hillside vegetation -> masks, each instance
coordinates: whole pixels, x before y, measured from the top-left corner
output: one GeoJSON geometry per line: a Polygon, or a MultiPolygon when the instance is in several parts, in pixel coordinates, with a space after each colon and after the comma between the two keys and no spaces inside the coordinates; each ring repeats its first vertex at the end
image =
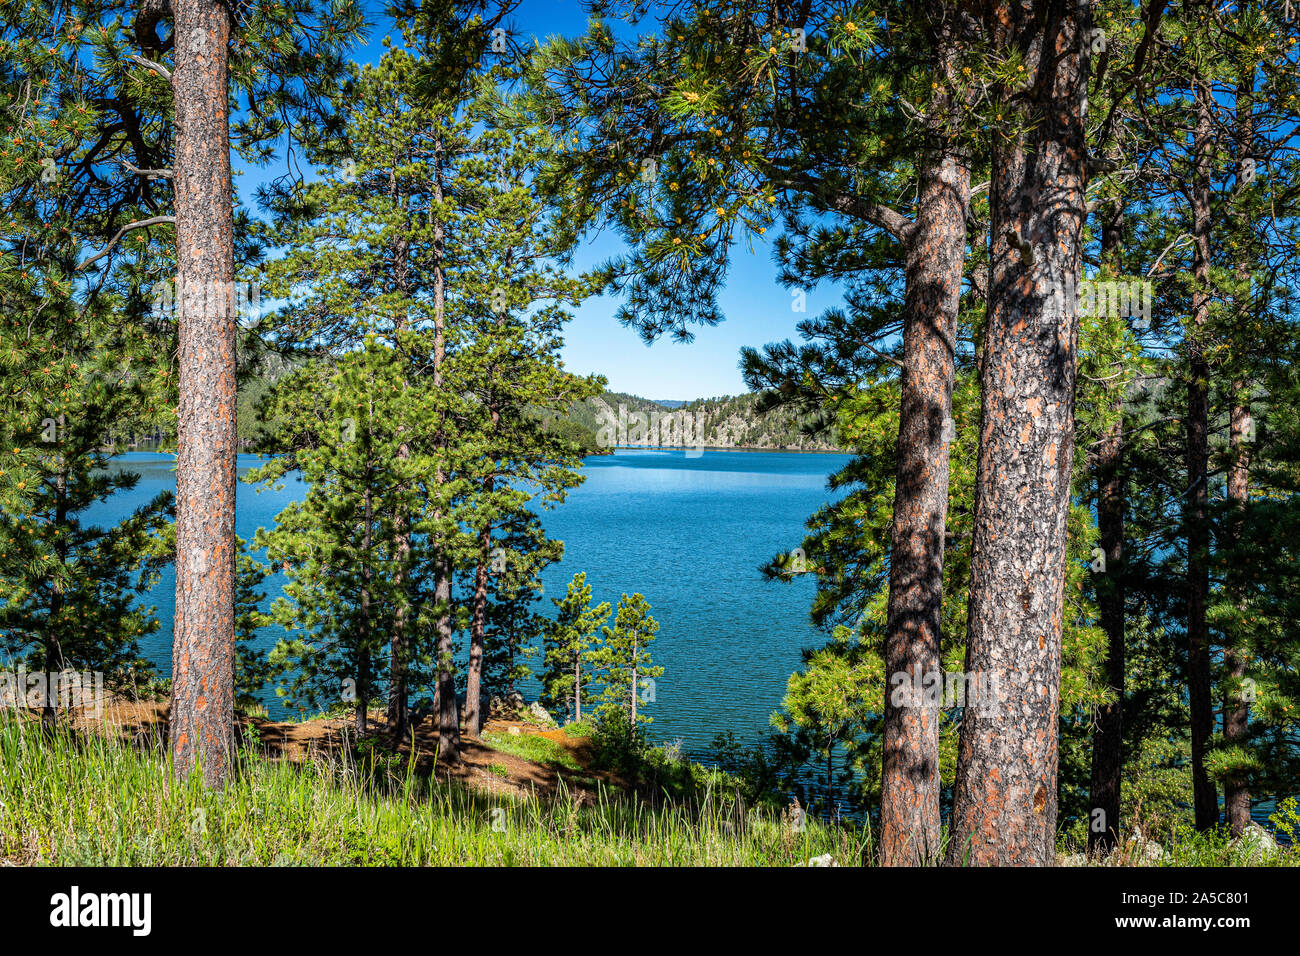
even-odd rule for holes
{"type": "MultiPolygon", "coordinates": [[[[548,422],[548,430],[564,432],[585,454],[609,454],[616,447],[677,447],[825,452],[841,451],[832,430],[813,435],[804,433],[811,420],[783,407],[762,413],[757,410],[758,395],[753,393],[685,401],[648,399],[625,393],[607,391],[598,397],[577,402],[567,415],[558,415],[539,409],[534,412],[548,422]]],[[[277,379],[293,368],[293,364],[273,355],[264,361],[260,373],[248,376],[239,388],[238,429],[240,440],[256,450],[262,447],[265,437],[256,420],[256,407],[277,379]]]]}
{"type": "Polygon", "coordinates": [[[778,811],[748,807],[718,774],[709,775],[698,792],[685,796],[675,784],[672,800],[653,799],[594,769],[560,776],[553,771],[574,764],[566,752],[586,753],[583,748],[562,746],[534,734],[489,733],[501,748],[485,747],[479,774],[450,776],[427,766],[428,752],[397,754],[369,746],[278,751],[247,725],[237,774],[223,793],[204,789],[197,774],[179,786],[157,786],[170,773],[162,731],[137,730],[134,738],[102,729],[78,732],[65,726],[44,735],[36,721],[0,718],[0,865],[150,866],[381,865],[714,865],[769,866],[858,864],[869,855],[869,834],[808,820],[795,827],[778,811]],[[556,782],[551,788],[527,780],[550,771],[556,782]]]}
{"type": "Polygon", "coordinates": [[[594,436],[596,447],[683,447],[721,449],[729,448],[804,451],[839,451],[833,430],[814,435],[805,433],[811,420],[783,407],[762,413],[757,410],[758,395],[753,393],[687,401],[657,401],[617,392],[607,392],[597,398],[589,398],[575,405],[568,419],[594,436]]]}

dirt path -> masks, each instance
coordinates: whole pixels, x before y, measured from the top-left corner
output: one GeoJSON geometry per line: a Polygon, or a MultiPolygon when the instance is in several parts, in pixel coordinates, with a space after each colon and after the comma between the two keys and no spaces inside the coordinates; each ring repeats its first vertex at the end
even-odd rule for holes
{"type": "MultiPolygon", "coordinates": [[[[484,725],[483,736],[540,736],[558,744],[581,770],[534,761],[492,747],[484,740],[462,736],[461,761],[456,767],[435,761],[439,738],[434,720],[424,720],[414,733],[415,765],[419,773],[434,773],[441,780],[457,780],[490,792],[553,795],[561,785],[583,802],[595,796],[596,783],[619,786],[624,783],[612,774],[591,769],[592,751],[589,739],[569,736],[563,729],[547,729],[523,720],[492,718],[484,725]]],[[[300,722],[253,718],[237,718],[245,735],[254,733],[264,754],[272,758],[299,762],[339,755],[356,745],[355,725],[351,718],[322,718],[300,722]]],[[[161,750],[167,741],[169,703],[109,698],[97,719],[74,714],[70,724],[78,729],[114,733],[137,748],[161,750]]],[[[387,740],[385,715],[380,712],[371,713],[369,738],[387,740]]],[[[396,749],[407,761],[411,756],[412,740],[410,736],[396,749]]]]}

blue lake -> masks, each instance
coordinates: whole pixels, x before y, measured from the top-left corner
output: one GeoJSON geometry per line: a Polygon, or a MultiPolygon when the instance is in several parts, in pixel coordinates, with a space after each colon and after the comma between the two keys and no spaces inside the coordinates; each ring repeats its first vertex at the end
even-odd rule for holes
{"type": "MultiPolygon", "coordinates": [[[[542,611],[554,611],[549,598],[561,596],[574,572],[586,571],[595,599],[616,605],[621,593],[642,592],[661,626],[652,654],[665,671],[656,683],[650,734],[659,741],[681,740],[688,751],[699,752],[720,732],[733,729],[742,740],[753,740],[768,727],[768,717],[781,701],[787,677],[800,665],[800,649],[824,643],[826,638],[808,624],[808,610],[815,586],[810,578],[783,584],[765,581],[757,569],[772,556],[800,545],[806,519],[831,497],[825,479],[849,460],[847,455],[710,451],[691,458],[682,450],[619,450],[616,454],[586,459],[586,480],[559,508],[542,513],[548,534],[565,542],[564,560],[543,573],[542,611]]],[[[172,456],[134,452],[115,459],[115,465],[141,474],[138,486],[91,512],[90,521],[113,521],[175,485],[172,456]]],[[[239,484],[236,531],[250,542],[258,527],[270,527],[281,508],[304,493],[301,481],[289,480],[280,492],[239,484]]],[[[174,579],[169,569],[143,602],[155,606],[162,629],[141,644],[142,651],[164,677],[170,675],[174,579]]],[[[264,697],[272,718],[291,715],[269,688],[264,697]]],[[[279,576],[267,579],[268,603],[277,595],[284,580],[279,576]]],[[[239,456],[240,476],[258,464],[258,455],[239,456]]],[[[277,628],[264,630],[266,648],[282,635],[277,628]]],[[[530,699],[537,687],[523,686],[530,699]]]]}
{"type": "MultiPolygon", "coordinates": [[[[645,593],[660,628],[652,655],[666,670],[656,684],[649,736],[661,742],[678,740],[698,758],[716,734],[732,729],[742,741],[752,742],[769,727],[769,716],[780,704],[788,676],[801,664],[800,650],[827,641],[807,620],[815,584],[809,576],[785,585],[764,580],[757,569],[774,555],[800,545],[806,519],[832,497],[825,479],[849,461],[848,455],[713,451],[691,458],[682,451],[621,449],[616,454],[586,459],[586,480],[561,507],[541,513],[549,535],[565,542],[565,559],[542,574],[545,593],[538,606],[543,613],[554,612],[550,598],[562,596],[573,573],[586,571],[595,601],[616,605],[621,593],[645,593]]],[[[175,490],[172,456],[134,452],[114,459],[114,465],[140,474],[138,486],[91,511],[89,521],[115,521],[165,490],[175,490]]],[[[280,509],[304,493],[303,482],[291,477],[279,491],[239,483],[236,532],[250,542],[258,527],[271,527],[280,509]]],[[[161,628],[140,646],[162,677],[170,676],[174,578],[169,567],[143,602],[155,607],[161,628]]],[[[262,697],[272,718],[296,717],[268,687],[262,697]]],[[[1251,816],[1266,827],[1275,803],[1257,797],[1251,816]]],[[[241,476],[264,460],[255,455],[240,455],[238,465],[241,476]]],[[[277,574],[265,582],[268,606],[285,579],[277,574]]],[[[263,630],[261,644],[268,649],[284,632],[274,627],[263,630]]],[[[532,700],[539,689],[535,681],[520,688],[532,700]]]]}

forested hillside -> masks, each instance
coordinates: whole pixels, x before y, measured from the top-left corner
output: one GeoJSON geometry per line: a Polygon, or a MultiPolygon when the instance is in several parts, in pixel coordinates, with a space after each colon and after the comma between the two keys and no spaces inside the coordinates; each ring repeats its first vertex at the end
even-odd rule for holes
{"type": "MultiPolygon", "coordinates": [[[[836,451],[832,431],[824,427],[808,434],[816,419],[782,407],[760,412],[759,395],[753,394],[685,402],[661,402],[615,392],[606,392],[578,403],[564,416],[537,412],[551,430],[564,433],[587,454],[609,454],[617,446],[657,446],[660,442],[702,448],[726,448],[795,451],[836,451]],[[619,430],[620,408],[623,412],[621,434],[619,430]]],[[[257,422],[257,405],[292,364],[271,353],[263,358],[256,374],[250,374],[239,386],[239,438],[251,451],[267,445],[265,429],[257,422]]]]}
{"type": "Polygon", "coordinates": [[[570,420],[592,434],[595,447],[666,445],[676,447],[758,449],[800,451],[837,451],[832,432],[824,427],[814,434],[808,432],[816,418],[787,408],[773,408],[762,412],[758,394],[749,394],[691,401],[661,402],[615,392],[607,392],[576,405],[569,415],[570,420]]]}

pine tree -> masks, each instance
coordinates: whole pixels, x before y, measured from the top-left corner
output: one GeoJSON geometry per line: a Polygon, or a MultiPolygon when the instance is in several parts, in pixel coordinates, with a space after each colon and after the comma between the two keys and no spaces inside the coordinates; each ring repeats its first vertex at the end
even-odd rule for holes
{"type": "MultiPolygon", "coordinates": [[[[68,668],[102,671],[110,687],[131,688],[152,677],[152,667],[140,658],[138,642],[158,628],[152,609],[138,605],[138,595],[153,586],[169,553],[166,529],[173,496],[163,493],[111,526],[86,523],[89,510],[137,484],[138,476],[109,462],[123,434],[152,427],[167,390],[167,372],[156,331],[139,317],[117,284],[80,282],[81,245],[97,236],[107,209],[129,207],[136,198],[103,185],[96,175],[108,158],[93,99],[116,89],[120,75],[101,77],[84,69],[76,56],[86,48],[99,49],[100,35],[87,29],[103,5],[68,11],[42,3],[6,8],[0,18],[0,115],[7,134],[0,162],[0,443],[0,649],[46,672],[68,668]]],[[[42,713],[48,723],[56,718],[48,695],[42,713]]]]}
{"type": "Polygon", "coordinates": [[[404,373],[402,356],[372,339],[361,349],[340,360],[336,369],[316,362],[281,380],[271,392],[264,413],[284,415],[294,428],[281,436],[277,456],[249,476],[250,481],[277,482],[297,470],[308,487],[304,498],[285,507],[272,530],[260,530],[254,543],[290,577],[283,594],[272,606],[270,617],[295,636],[280,642],[272,656],[273,664],[294,663],[297,673],[288,693],[297,701],[314,708],[342,701],[354,702],[358,734],[368,732],[368,706],[383,671],[382,648],[397,626],[399,614],[411,615],[410,593],[400,576],[396,514],[410,512],[410,486],[404,467],[410,462],[397,456],[402,426],[415,420],[420,409],[411,407],[399,384],[404,373]]]}
{"type": "Polygon", "coordinates": [[[963,719],[949,850],[951,863],[1049,865],[1054,861],[1057,817],[1059,695],[1073,442],[1078,309],[1062,296],[1081,273],[1086,179],[1085,107],[1089,75],[1088,4],[1069,5],[1044,22],[1037,8],[1009,2],[990,5],[985,23],[990,54],[1006,64],[1006,79],[995,87],[994,98],[1010,132],[995,141],[990,190],[990,269],[981,374],[981,436],[977,477],[966,671],[998,677],[1008,702],[991,714],[967,714],[963,719]]]}
{"type": "MultiPolygon", "coordinates": [[[[543,591],[539,572],[562,557],[563,543],[547,538],[538,516],[530,509],[530,496],[519,488],[497,489],[494,481],[486,488],[471,479],[467,493],[457,507],[464,526],[474,534],[474,551],[461,562],[472,576],[464,591],[468,596],[459,602],[469,635],[469,658],[467,667],[465,721],[467,733],[477,737],[487,716],[483,701],[491,695],[510,696],[517,682],[531,675],[525,659],[532,656],[548,622],[533,609],[543,591]]],[[[505,462],[486,459],[495,473],[505,462]]]]}
{"type": "MultiPolygon", "coordinates": [[[[1251,821],[1251,778],[1270,776],[1253,745],[1280,711],[1274,707],[1262,708],[1267,717],[1251,727],[1251,706],[1261,686],[1278,687],[1272,651],[1260,656],[1252,636],[1260,620],[1251,610],[1256,584],[1276,571],[1285,580],[1286,559],[1243,560],[1237,551],[1257,494],[1277,496],[1269,481],[1284,447],[1257,442],[1259,431],[1276,427],[1274,389],[1284,394],[1295,350],[1295,285],[1277,274],[1294,256],[1298,241],[1294,218],[1278,214],[1295,206],[1295,162],[1287,144],[1299,112],[1294,25],[1284,4],[1246,3],[1230,9],[1196,8],[1199,15],[1214,19],[1212,29],[1187,33],[1182,74],[1198,82],[1203,94],[1188,105],[1212,127],[1211,143],[1202,143],[1195,180],[1209,192],[1208,255],[1197,242],[1196,264],[1207,263],[1197,276],[1201,324],[1184,336],[1189,357],[1203,364],[1189,369],[1188,396],[1199,400],[1203,370],[1207,441],[1205,522],[1187,526],[1200,537],[1209,529],[1208,552],[1189,552],[1189,583],[1197,584],[1190,596],[1205,594],[1203,626],[1200,603],[1189,602],[1188,638],[1197,640],[1196,671],[1189,671],[1189,690],[1197,689],[1192,755],[1200,750],[1196,816],[1200,827],[1218,823],[1217,786],[1223,786],[1225,818],[1233,834],[1240,835],[1251,821]],[[1202,662],[1199,645],[1202,632],[1210,660],[1202,662]],[[1209,670],[1209,708],[1202,689],[1209,670]],[[1199,587],[1203,572],[1209,588],[1199,587]]],[[[1206,196],[1193,193],[1193,214],[1204,209],[1206,196]]]]}
{"type": "MultiPolygon", "coordinates": [[[[164,492],[108,528],[86,521],[89,509],[135,487],[140,476],[124,468],[110,467],[110,433],[143,414],[150,394],[140,381],[127,381],[112,343],[88,337],[74,343],[59,327],[77,310],[70,300],[23,302],[23,297],[0,291],[0,307],[10,319],[0,336],[0,382],[3,386],[0,440],[3,444],[0,498],[0,647],[46,673],[68,669],[103,672],[108,686],[131,686],[150,677],[153,668],[140,658],[139,641],[158,629],[152,609],[138,606],[137,596],[152,587],[169,555],[166,532],[173,496],[164,492]]],[[[82,312],[81,332],[104,332],[103,316],[94,311],[82,312]]],[[[47,697],[43,716],[47,722],[55,721],[54,703],[47,697]]]]}
{"type": "MultiPolygon", "coordinates": [[[[435,602],[436,657],[451,668],[449,564],[441,555],[457,546],[452,525],[448,449],[455,444],[453,407],[461,400],[446,381],[448,344],[460,341],[456,313],[448,308],[448,271],[463,260],[447,258],[446,220],[456,207],[446,199],[447,160],[465,141],[467,127],[444,100],[425,102],[416,89],[420,63],[406,51],[394,50],[360,73],[356,85],[357,106],[345,131],[346,158],[338,155],[338,142],[322,143],[316,155],[336,161],[331,178],[270,199],[278,220],[264,239],[287,250],[263,268],[269,293],[293,296],[286,306],[266,319],[263,334],[287,347],[322,356],[339,356],[368,336],[408,357],[402,379],[395,387],[413,401],[438,396],[440,403],[418,427],[427,455],[413,458],[414,431],[398,444],[394,452],[412,483],[399,490],[398,501],[412,500],[417,482],[424,482],[421,507],[431,521],[435,602]]],[[[410,667],[423,652],[415,636],[413,568],[425,559],[413,551],[414,526],[421,518],[400,503],[395,512],[395,582],[402,595],[389,637],[389,730],[397,740],[405,732],[410,667]]],[[[440,695],[448,711],[440,721],[445,756],[453,761],[458,730],[454,693],[440,695]]]]}
{"type": "Polygon", "coordinates": [[[457,428],[466,443],[457,468],[472,485],[457,508],[464,526],[477,535],[476,569],[471,611],[471,647],[466,679],[466,729],[476,736],[481,725],[481,671],[487,614],[487,579],[497,563],[494,528],[509,529],[519,543],[499,554],[532,574],[562,554],[562,543],[547,540],[533,508],[555,508],[579,482],[580,450],[563,432],[547,429],[547,418],[565,414],[579,401],[601,393],[603,378],[580,378],[564,371],[559,355],[563,326],[569,317],[559,303],[576,305],[594,286],[590,276],[571,277],[547,262],[556,253],[554,211],[538,193],[533,174],[541,161],[539,139],[531,117],[513,100],[486,96],[474,106],[479,115],[496,117],[496,122],[470,141],[459,170],[459,219],[451,240],[477,250],[478,268],[458,272],[458,291],[466,317],[464,341],[454,354],[450,373],[475,400],[457,428]]]}
{"type": "Polygon", "coordinates": [[[789,678],[781,709],[772,715],[772,724],[780,733],[794,733],[811,755],[817,758],[824,773],[824,815],[829,822],[837,815],[835,757],[842,747],[852,754],[851,745],[873,725],[872,713],[880,696],[888,696],[880,658],[864,660],[846,649],[832,646],[805,656],[804,667],[789,678]]]}
{"type": "Polygon", "coordinates": [[[483,649],[481,665],[481,686],[483,694],[509,700],[517,691],[518,684],[533,675],[530,662],[537,652],[537,646],[549,621],[535,609],[541,589],[536,573],[544,563],[556,557],[542,558],[536,552],[520,551],[515,554],[526,556],[525,562],[512,564],[505,572],[492,572],[484,606],[483,649]]]}
{"type": "MultiPolygon", "coordinates": [[[[530,183],[539,145],[525,122],[489,90],[479,98],[424,95],[436,39],[420,35],[414,51],[392,50],[357,78],[357,109],[345,130],[349,153],[345,174],[310,186],[277,204],[279,221],[265,237],[288,251],[265,267],[271,294],[294,294],[294,301],[267,321],[266,335],[323,354],[339,354],[369,330],[411,358],[401,389],[436,403],[397,450],[420,489],[418,509],[398,515],[399,585],[412,592],[416,565],[425,564],[433,577],[433,599],[420,607],[435,628],[429,652],[439,669],[437,694],[444,757],[453,761],[460,719],[456,713],[453,579],[457,565],[475,563],[466,723],[470,734],[478,733],[493,528],[516,522],[530,507],[530,497],[549,507],[576,483],[577,449],[561,435],[545,431],[542,413],[558,414],[603,385],[564,373],[557,356],[565,314],[557,302],[576,303],[592,285],[587,277],[572,278],[547,262],[557,251],[545,206],[530,183]],[[429,538],[416,545],[415,527],[425,528],[429,538]]],[[[390,729],[398,733],[406,720],[409,668],[425,651],[410,619],[399,616],[390,651],[390,729]]]]}
{"type": "MultiPolygon", "coordinates": [[[[1125,427],[1125,452],[1132,460],[1133,487],[1126,502],[1126,548],[1131,555],[1157,549],[1165,560],[1145,561],[1125,578],[1125,591],[1182,637],[1189,713],[1180,718],[1153,707],[1151,715],[1132,714],[1142,727],[1164,722],[1189,750],[1195,823],[1204,829],[1218,822],[1217,783],[1234,791],[1228,814],[1235,829],[1248,823],[1248,777],[1260,767],[1251,753],[1248,704],[1233,698],[1251,669],[1257,676],[1247,611],[1232,609],[1246,597],[1233,543],[1256,476],[1267,473],[1248,434],[1271,427],[1269,406],[1259,401],[1279,364],[1288,365],[1294,327],[1274,265],[1259,270],[1259,262],[1280,263],[1293,249],[1289,230],[1256,229],[1254,223],[1293,202],[1278,141],[1295,110],[1294,44],[1290,44],[1279,5],[1251,4],[1231,9],[1196,4],[1165,17],[1164,28],[1174,42],[1148,52],[1148,79],[1135,106],[1129,97],[1111,108],[1151,148],[1130,220],[1129,271],[1150,275],[1157,285],[1158,322],[1140,332],[1149,371],[1126,400],[1133,408],[1125,427]],[[1159,450],[1176,441],[1184,447],[1183,460],[1175,466],[1159,450]],[[1222,737],[1216,736],[1216,708],[1222,715],[1222,737]],[[1214,645],[1225,648],[1220,669],[1214,645]],[[1170,433],[1170,419],[1182,434],[1170,433]]],[[[1118,792],[1112,754],[1110,791],[1118,792]]],[[[1270,576],[1265,564],[1255,563],[1262,581],[1270,576]]],[[[1273,454],[1267,442],[1258,451],[1273,454]]]]}
{"type": "Polygon", "coordinates": [[[270,573],[270,569],[252,557],[243,538],[237,538],[239,551],[237,567],[236,598],[236,627],[237,637],[235,667],[236,708],[246,713],[254,713],[261,709],[260,695],[267,684],[279,679],[284,671],[270,662],[267,652],[253,645],[259,641],[261,629],[271,623],[271,617],[259,609],[267,593],[258,590],[270,573]]]}
{"type": "Polygon", "coordinates": [[[637,705],[654,701],[655,680],[663,674],[663,668],[654,665],[649,649],[659,629],[659,625],[649,613],[651,606],[642,594],[623,594],[618,605],[613,627],[601,626],[603,641],[590,654],[591,667],[603,687],[594,710],[598,720],[618,715],[635,735],[640,724],[650,722],[652,718],[640,711],[637,705]]]}
{"type": "MultiPolygon", "coordinates": [[[[166,159],[157,168],[126,170],[130,175],[164,178],[172,183],[172,215],[161,219],[176,225],[176,328],[178,338],[177,596],[175,610],[170,736],[177,773],[186,774],[200,761],[207,786],[223,787],[233,751],[234,662],[237,552],[234,535],[236,422],[235,422],[237,316],[230,151],[232,146],[231,87],[257,106],[233,126],[233,146],[254,162],[269,158],[267,144],[290,130],[310,138],[332,126],[329,99],[345,67],[340,50],[359,34],[362,16],[355,2],[233,7],[224,0],[145,0],[133,23],[133,37],[141,54],[130,59],[168,82],[161,85],[171,93],[172,127],[176,131],[172,144],[158,143],[155,152],[166,159]],[[156,27],[169,16],[172,34],[164,42],[156,27]]],[[[127,224],[124,229],[144,227],[149,219],[127,224]]]]}
{"type": "Polygon", "coordinates": [[[586,572],[578,572],[569,583],[566,596],[551,600],[558,612],[546,631],[542,673],[540,677],[543,687],[540,703],[557,713],[567,713],[573,721],[582,721],[584,663],[591,657],[594,639],[613,612],[607,601],[591,606],[592,588],[586,581],[586,572]]]}

